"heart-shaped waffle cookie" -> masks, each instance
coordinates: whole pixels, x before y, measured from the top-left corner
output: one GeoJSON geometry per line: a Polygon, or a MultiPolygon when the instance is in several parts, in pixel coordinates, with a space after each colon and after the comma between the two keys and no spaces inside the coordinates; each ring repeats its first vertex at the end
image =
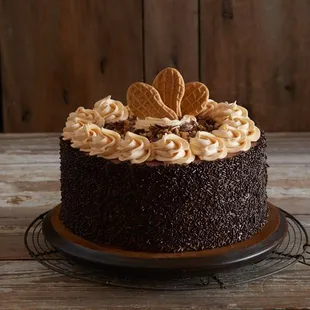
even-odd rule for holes
{"type": "Polygon", "coordinates": [[[182,114],[185,115],[191,115],[196,116],[204,110],[207,104],[209,96],[209,91],[207,87],[202,83],[198,82],[190,82],[185,85],[185,92],[181,105],[182,114]]]}
{"type": "Polygon", "coordinates": [[[159,93],[153,86],[140,82],[136,82],[129,87],[127,91],[127,103],[131,112],[136,116],[141,119],[145,119],[147,117],[161,118],[178,119],[177,114],[171,109],[166,106],[163,102],[159,93]]]}
{"type": "Polygon", "coordinates": [[[157,89],[165,105],[174,111],[175,111],[178,117],[182,117],[181,108],[181,102],[184,95],[185,89],[185,84],[182,76],[179,71],[173,68],[168,67],[159,72],[155,78],[153,82],[153,86],[157,89]]]}

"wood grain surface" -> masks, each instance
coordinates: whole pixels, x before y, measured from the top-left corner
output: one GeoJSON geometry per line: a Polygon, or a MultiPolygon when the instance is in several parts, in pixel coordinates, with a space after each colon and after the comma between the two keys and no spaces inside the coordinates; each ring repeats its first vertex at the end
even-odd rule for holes
{"type": "Polygon", "coordinates": [[[250,113],[266,130],[273,131],[308,131],[307,116],[310,112],[310,106],[308,102],[310,95],[310,81],[309,77],[310,65],[310,55],[308,51],[310,47],[310,2],[306,0],[293,1],[289,0],[253,0],[249,1],[243,0],[229,1],[201,0],[200,10],[201,14],[201,65],[202,79],[210,88],[211,96],[216,100],[233,101],[237,99],[240,104],[248,108],[250,113]]]}
{"type": "Polygon", "coordinates": [[[256,281],[230,289],[218,290],[167,292],[144,291],[110,287],[81,281],[63,276],[48,270],[36,262],[7,261],[2,264],[0,295],[0,303],[1,309],[45,309],[49,310],[56,309],[276,309],[309,309],[310,305],[310,276],[309,267],[302,265],[296,265],[288,270],[266,279],[256,281]]]}
{"type": "MultiPolygon", "coordinates": [[[[133,309],[252,309],[263,308],[310,309],[310,267],[299,264],[280,273],[265,279],[223,290],[176,292],[160,292],[124,289],[98,285],[66,277],[48,270],[29,257],[23,243],[23,233],[34,217],[58,204],[60,200],[59,189],[59,171],[58,134],[1,134],[0,139],[0,309],[48,309],[113,309],[120,308],[133,309]]],[[[310,234],[310,133],[267,134],[268,141],[269,181],[268,186],[269,200],[278,206],[296,215],[310,234]]]]}
{"type": "Polygon", "coordinates": [[[146,0],[144,3],[144,39],[145,61],[145,77],[147,82],[151,83],[159,71],[165,67],[170,66],[178,68],[181,72],[186,82],[195,81],[199,80],[199,51],[198,4],[198,0],[146,0]]]}
{"type": "Polygon", "coordinates": [[[166,66],[174,66],[181,70],[187,82],[200,79],[211,89],[210,96],[219,101],[237,101],[249,109],[251,117],[258,121],[263,128],[269,131],[308,131],[310,84],[310,0],[304,0],[133,0],[65,0],[10,0],[0,0],[0,45],[4,132],[40,132],[61,131],[68,114],[79,106],[91,107],[95,101],[110,94],[124,102],[127,88],[132,82],[145,80],[151,82],[159,70],[166,66]]]}
{"type": "Polygon", "coordinates": [[[0,38],[1,42],[4,127],[4,132],[29,132],[60,131],[68,114],[79,106],[92,107],[96,101],[108,95],[124,100],[128,86],[137,80],[143,80],[142,53],[142,17],[141,13],[142,7],[140,0],[117,0],[118,5],[108,0],[77,1],[71,0],[64,1],[32,0],[27,1],[19,0],[10,1],[0,0],[0,38]]]}

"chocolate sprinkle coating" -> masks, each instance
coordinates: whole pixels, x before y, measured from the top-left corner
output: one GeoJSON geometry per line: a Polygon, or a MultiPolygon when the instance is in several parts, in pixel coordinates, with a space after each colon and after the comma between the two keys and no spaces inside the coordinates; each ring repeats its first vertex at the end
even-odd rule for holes
{"type": "Polygon", "coordinates": [[[267,180],[266,141],[264,133],[254,147],[233,157],[209,162],[205,161],[194,162],[188,165],[163,165],[131,164],[127,162],[117,163],[85,153],[71,147],[70,142],[60,139],[61,177],[61,189],[62,203],[60,217],[65,226],[78,236],[99,244],[107,244],[120,247],[124,249],[151,252],[176,252],[202,250],[224,246],[248,239],[261,230],[267,221],[268,213],[266,189],[267,180]]]}

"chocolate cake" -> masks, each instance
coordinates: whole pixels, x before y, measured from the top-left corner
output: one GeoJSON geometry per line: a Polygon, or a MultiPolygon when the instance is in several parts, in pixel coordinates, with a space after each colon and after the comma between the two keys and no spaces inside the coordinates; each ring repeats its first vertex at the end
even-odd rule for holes
{"type": "Polygon", "coordinates": [[[93,109],[80,108],[69,115],[60,143],[61,175],[61,203],[60,218],[64,225],[75,234],[94,243],[119,247],[128,250],[151,252],[171,252],[194,251],[220,247],[249,239],[263,228],[268,218],[266,187],[267,181],[266,138],[249,118],[245,109],[233,103],[217,103],[209,99],[208,90],[203,84],[196,82],[186,84],[175,69],[167,68],[156,77],[154,84],[158,88],[142,83],[136,83],[128,89],[127,106],[108,97],[96,103],[93,109]],[[153,107],[144,106],[144,102],[153,107]]]}

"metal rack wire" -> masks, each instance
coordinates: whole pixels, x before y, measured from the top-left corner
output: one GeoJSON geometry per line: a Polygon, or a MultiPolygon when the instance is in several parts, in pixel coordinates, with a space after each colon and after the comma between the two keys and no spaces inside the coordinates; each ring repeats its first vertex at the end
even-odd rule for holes
{"type": "Polygon", "coordinates": [[[140,288],[156,290],[186,290],[209,289],[222,288],[245,283],[272,275],[281,271],[289,267],[298,262],[310,266],[310,263],[306,256],[310,254],[309,238],[305,229],[297,219],[285,211],[281,210],[285,215],[288,225],[288,230],[286,235],[282,242],[274,252],[267,258],[257,263],[236,269],[230,272],[220,273],[211,276],[183,271],[172,271],[161,273],[157,271],[147,270],[142,272],[135,269],[99,266],[78,261],[59,252],[50,244],[46,240],[42,231],[42,223],[45,216],[48,212],[44,213],[39,216],[30,224],[25,233],[24,240],[25,245],[30,255],[44,266],[59,273],[69,276],[106,285],[110,285],[134,288],[140,288]]]}

